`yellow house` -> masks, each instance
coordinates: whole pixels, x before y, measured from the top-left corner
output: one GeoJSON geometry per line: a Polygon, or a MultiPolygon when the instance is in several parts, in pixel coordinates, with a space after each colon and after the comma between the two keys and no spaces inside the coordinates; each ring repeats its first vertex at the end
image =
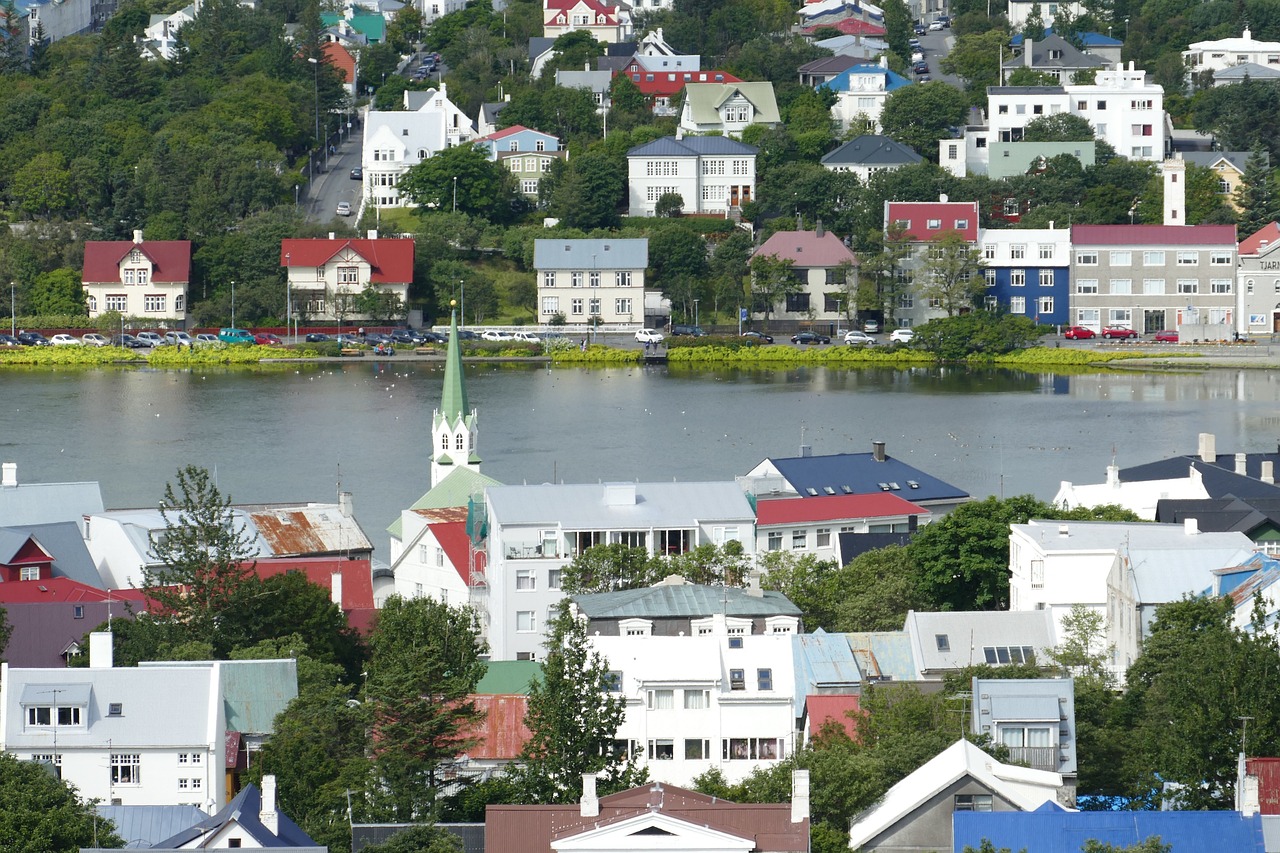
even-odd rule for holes
{"type": "Polygon", "coordinates": [[[1213,151],[1209,152],[1186,152],[1181,155],[1186,162],[1211,169],[1217,175],[1220,194],[1224,195],[1226,203],[1238,213],[1240,209],[1236,201],[1236,192],[1242,182],[1244,171],[1250,152],[1246,151],[1220,152],[1213,151]]]}

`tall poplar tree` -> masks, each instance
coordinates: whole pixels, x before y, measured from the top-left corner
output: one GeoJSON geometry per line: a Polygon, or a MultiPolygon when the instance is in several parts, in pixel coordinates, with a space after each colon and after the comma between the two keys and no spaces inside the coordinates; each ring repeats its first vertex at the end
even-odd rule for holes
{"type": "Polygon", "coordinates": [[[1235,201],[1239,208],[1239,237],[1243,239],[1253,234],[1280,216],[1280,199],[1277,195],[1273,172],[1270,167],[1268,154],[1261,147],[1255,147],[1247,160],[1241,182],[1235,194],[1235,201]]]}

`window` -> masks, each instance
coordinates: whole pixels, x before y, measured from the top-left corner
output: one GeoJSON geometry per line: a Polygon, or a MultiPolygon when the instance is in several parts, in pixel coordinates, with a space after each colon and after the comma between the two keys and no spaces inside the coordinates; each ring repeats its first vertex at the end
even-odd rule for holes
{"type": "Polygon", "coordinates": [[[1033,648],[1029,646],[1018,646],[1008,647],[1000,646],[998,647],[984,647],[984,656],[986,663],[994,665],[1002,665],[1012,663],[1032,663],[1035,659],[1033,648]]]}
{"type": "Polygon", "coordinates": [[[1032,560],[1030,563],[1030,584],[1033,589],[1043,588],[1044,580],[1044,560],[1032,560]]]}
{"type": "Polygon", "coordinates": [[[162,294],[149,294],[144,296],[144,312],[164,312],[166,309],[166,296],[162,294]]]}
{"type": "Polygon", "coordinates": [[[1109,325],[1123,325],[1128,326],[1132,321],[1132,311],[1129,309],[1109,309],[1109,325]]]}
{"type": "Polygon", "coordinates": [[[589,301],[588,307],[590,314],[594,316],[600,314],[600,308],[601,300],[598,298],[591,298],[589,301]]]}
{"type": "Polygon", "coordinates": [[[26,581],[31,580],[40,580],[40,570],[38,566],[28,566],[26,567],[21,567],[19,571],[20,575],[20,580],[26,581]]]}
{"type": "Polygon", "coordinates": [[[615,301],[615,314],[619,316],[627,315],[628,317],[632,312],[632,300],[629,298],[617,298],[615,301]]]}
{"type": "Polygon", "coordinates": [[[77,706],[34,706],[27,708],[27,724],[31,726],[46,726],[55,725],[59,727],[81,726],[81,708],[77,706]]]}
{"type": "Polygon", "coordinates": [[[548,570],[548,589],[554,590],[558,590],[562,588],[562,569],[557,568],[548,570]]]}
{"type": "Polygon", "coordinates": [[[1010,271],[1010,286],[1015,287],[1021,287],[1025,286],[1026,280],[1026,273],[1025,269],[1015,269],[1010,271]]]}
{"type": "Polygon", "coordinates": [[[521,193],[527,195],[535,195],[538,191],[538,181],[535,179],[526,179],[521,181],[521,193]]]}
{"type": "Polygon", "coordinates": [[[665,760],[669,761],[674,759],[674,741],[671,739],[652,739],[648,741],[648,756],[650,760],[665,760]]]}
{"type": "Polygon", "coordinates": [[[745,673],[743,669],[730,669],[730,687],[731,691],[741,691],[745,690],[745,673]]]}
{"type": "Polygon", "coordinates": [[[1210,279],[1210,292],[1214,294],[1229,294],[1233,292],[1232,279],[1210,279]]]}
{"type": "Polygon", "coordinates": [[[997,283],[996,270],[988,268],[989,269],[984,269],[983,273],[986,287],[994,287],[997,283]]]}
{"type": "Polygon", "coordinates": [[[989,260],[994,260],[996,257],[997,248],[995,244],[984,244],[983,251],[984,249],[984,259],[989,260]]]}
{"type": "Polygon", "coordinates": [[[622,287],[628,287],[632,286],[632,271],[618,271],[614,273],[615,279],[615,286],[622,287]]]}
{"type": "Polygon", "coordinates": [[[1038,314],[1043,315],[1052,314],[1054,310],[1054,297],[1040,297],[1038,301],[1038,314]]]}
{"type": "Polygon", "coordinates": [[[759,691],[772,691],[772,670],[768,668],[761,668],[757,670],[757,686],[759,691]]]}
{"type": "Polygon", "coordinates": [[[898,300],[898,306],[900,309],[909,310],[913,309],[914,305],[914,295],[909,293],[900,293],[898,300]]]}
{"type": "Polygon", "coordinates": [[[1165,279],[1144,279],[1142,292],[1146,295],[1162,295],[1165,291],[1165,279]]]}
{"type": "Polygon", "coordinates": [[[1023,296],[1010,297],[1010,313],[1022,315],[1026,313],[1026,298],[1023,296]]]}
{"type": "Polygon", "coordinates": [[[600,287],[600,274],[598,270],[592,270],[589,274],[588,279],[588,283],[590,287],[600,287]]]}
{"type": "Polygon", "coordinates": [[[516,569],[515,577],[517,590],[536,590],[536,579],[535,570],[530,568],[516,569]]]}
{"type": "MultiPolygon", "coordinates": [[[[1153,136],[1153,126],[1150,124],[1135,124],[1131,126],[1131,133],[1135,136],[1153,136]]],[[[1176,176],[1175,174],[1173,177],[1176,182],[1176,176]]]]}
{"type": "Polygon", "coordinates": [[[1010,257],[1015,260],[1021,259],[1025,259],[1027,254],[1025,244],[1014,244],[1010,246],[1010,257]]]}
{"type": "Polygon", "coordinates": [[[949,637],[945,634],[937,634],[935,637],[935,642],[937,650],[941,652],[950,652],[949,637]]]}
{"type": "Polygon", "coordinates": [[[197,766],[202,765],[204,757],[202,753],[178,753],[178,765],[197,766]]]}
{"type": "Polygon", "coordinates": [[[89,312],[97,312],[97,300],[95,296],[87,295],[86,298],[86,304],[89,312]]]}
{"type": "Polygon", "coordinates": [[[603,680],[602,689],[606,692],[622,692],[622,681],[623,673],[620,671],[613,670],[607,672],[603,680]]]}
{"type": "Polygon", "coordinates": [[[357,267],[346,266],[338,268],[338,279],[339,283],[349,285],[355,285],[359,283],[359,271],[357,267]]]}
{"type": "Polygon", "coordinates": [[[1109,292],[1114,295],[1130,295],[1132,292],[1132,283],[1130,279],[1111,279],[1109,283],[1109,292]]]}
{"type": "Polygon", "coordinates": [[[648,708],[652,710],[672,710],[675,708],[674,699],[674,691],[670,689],[649,690],[647,694],[648,704],[648,708]]]}
{"type": "Polygon", "coordinates": [[[1137,99],[1131,101],[1131,108],[1135,110],[1149,110],[1153,109],[1154,100],[1150,99],[1137,99]]]}
{"type": "Polygon", "coordinates": [[[955,229],[958,231],[964,231],[968,229],[969,225],[969,221],[966,219],[956,219],[955,222],[955,229]]]}
{"type": "Polygon", "coordinates": [[[111,764],[111,785],[126,785],[133,786],[140,785],[140,754],[132,753],[128,754],[111,754],[110,758],[111,764]]]}
{"type": "Polygon", "coordinates": [[[774,738],[728,738],[722,740],[722,757],[727,760],[775,760],[783,757],[781,740],[774,738]]]}
{"type": "Polygon", "coordinates": [[[536,631],[536,615],[534,611],[517,611],[516,618],[517,625],[516,630],[521,633],[531,633],[536,631]]]}
{"type": "Polygon", "coordinates": [[[954,812],[991,812],[993,799],[991,794],[957,794],[954,798],[954,812]]]}
{"type": "Polygon", "coordinates": [[[1096,110],[1104,110],[1107,108],[1107,104],[1106,100],[1096,100],[1096,110]]]}
{"type": "Polygon", "coordinates": [[[1052,269],[1041,269],[1038,273],[1039,285],[1042,287],[1052,287],[1054,284],[1054,275],[1052,269]]]}
{"type": "Polygon", "coordinates": [[[1145,266],[1161,266],[1165,264],[1165,252],[1161,251],[1145,251],[1143,254],[1143,262],[1145,266]]]}
{"type": "Polygon", "coordinates": [[[1228,266],[1232,265],[1232,252],[1228,251],[1212,251],[1210,258],[1210,265],[1221,265],[1228,266]]]}
{"type": "Polygon", "coordinates": [[[575,271],[571,273],[571,287],[580,288],[583,284],[583,273],[580,271],[575,271]]]}
{"type": "Polygon", "coordinates": [[[73,618],[78,619],[84,619],[84,609],[83,605],[75,605],[73,609],[73,618]]]}
{"type": "Polygon", "coordinates": [[[1054,256],[1054,244],[1038,244],[1038,257],[1042,260],[1051,260],[1054,256]]]}
{"type": "Polygon", "coordinates": [[[941,228],[941,219],[928,219],[926,225],[927,229],[932,230],[936,230],[941,228]]]}
{"type": "Polygon", "coordinates": [[[174,301],[175,305],[175,311],[184,311],[184,294],[177,294],[174,301]]]}
{"type": "Polygon", "coordinates": [[[792,550],[801,550],[807,548],[807,531],[803,529],[792,530],[792,537],[791,546],[792,550]]]}
{"type": "Polygon", "coordinates": [[[581,298],[573,298],[571,301],[571,313],[574,315],[582,315],[584,311],[584,300],[581,298]]]}
{"type": "Polygon", "coordinates": [[[1181,295],[1193,295],[1199,293],[1199,282],[1195,279],[1177,279],[1177,293],[1181,295]]]}
{"type": "Polygon", "coordinates": [[[1076,253],[1076,261],[1077,265],[1086,266],[1095,266],[1099,263],[1097,251],[1081,251],[1076,253]]]}
{"type": "Polygon", "coordinates": [[[1132,253],[1129,251],[1111,251],[1110,256],[1110,263],[1114,266],[1128,266],[1132,264],[1132,253]]]}
{"type": "Polygon", "coordinates": [[[683,691],[683,705],[686,710],[701,710],[709,708],[709,691],[687,689],[683,691]]]}
{"type": "Polygon", "coordinates": [[[816,531],[816,547],[822,548],[831,547],[831,528],[818,528],[816,531]]]}
{"type": "Polygon", "coordinates": [[[558,297],[552,296],[544,296],[542,299],[542,315],[556,315],[559,311],[559,301],[558,297]]]}
{"type": "Polygon", "coordinates": [[[686,739],[684,742],[684,758],[687,760],[702,760],[711,758],[710,749],[710,740],[704,739],[686,739]]]}

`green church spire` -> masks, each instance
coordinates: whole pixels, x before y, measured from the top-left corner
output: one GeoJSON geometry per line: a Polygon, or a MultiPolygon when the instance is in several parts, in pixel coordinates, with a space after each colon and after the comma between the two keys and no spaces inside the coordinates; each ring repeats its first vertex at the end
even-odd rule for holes
{"type": "Polygon", "coordinates": [[[440,413],[448,424],[455,425],[470,414],[461,360],[456,309],[451,314],[450,330],[446,356],[445,372],[441,402],[440,413]]]}

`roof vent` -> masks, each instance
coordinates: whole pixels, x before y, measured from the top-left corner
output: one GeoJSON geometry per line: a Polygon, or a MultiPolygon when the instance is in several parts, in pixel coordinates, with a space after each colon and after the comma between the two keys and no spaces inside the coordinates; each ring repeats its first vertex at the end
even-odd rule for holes
{"type": "Polygon", "coordinates": [[[824,493],[828,495],[836,495],[835,491],[832,487],[828,486],[824,486],[823,489],[824,493]]]}
{"type": "Polygon", "coordinates": [[[891,488],[889,484],[885,482],[878,483],[879,488],[883,491],[890,491],[891,488]]]}
{"type": "Polygon", "coordinates": [[[914,480],[907,480],[908,488],[915,489],[921,488],[919,482],[914,480]]]}
{"type": "Polygon", "coordinates": [[[1058,528],[1058,532],[1060,536],[1065,537],[1069,536],[1069,526],[1066,524],[1061,524],[1058,528]]]}
{"type": "Polygon", "coordinates": [[[851,487],[847,485],[841,485],[841,489],[844,494],[853,494],[851,487]]]}

